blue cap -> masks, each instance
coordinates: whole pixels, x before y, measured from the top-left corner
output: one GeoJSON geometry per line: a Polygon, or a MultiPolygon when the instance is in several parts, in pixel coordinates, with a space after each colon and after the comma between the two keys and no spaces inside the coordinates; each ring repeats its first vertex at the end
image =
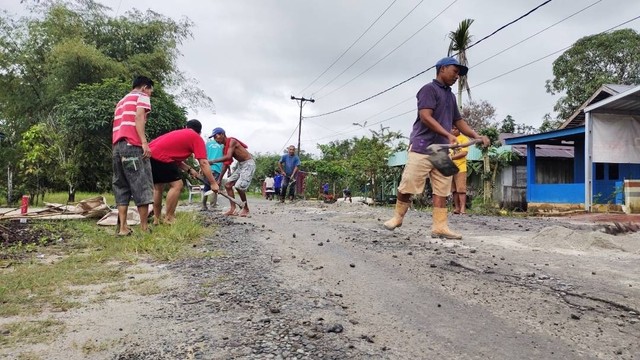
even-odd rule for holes
{"type": "Polygon", "coordinates": [[[226,132],[220,127],[216,127],[218,128],[213,129],[212,134],[209,138],[211,138],[219,134],[223,134],[226,132]]]}
{"type": "Polygon", "coordinates": [[[452,57],[447,57],[440,59],[435,65],[437,71],[442,66],[454,65],[458,67],[459,69],[459,75],[462,76],[466,75],[468,72],[468,67],[461,65],[456,58],[452,57]]]}

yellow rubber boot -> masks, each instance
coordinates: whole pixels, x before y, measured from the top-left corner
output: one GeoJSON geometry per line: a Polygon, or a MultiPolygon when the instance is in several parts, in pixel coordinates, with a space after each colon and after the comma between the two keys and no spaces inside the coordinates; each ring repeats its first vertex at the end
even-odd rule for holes
{"type": "Polygon", "coordinates": [[[431,238],[442,238],[458,240],[462,239],[462,235],[453,232],[449,230],[447,223],[447,208],[433,208],[433,220],[431,238]]]}
{"type": "Polygon", "coordinates": [[[393,230],[398,227],[402,226],[403,219],[408,210],[410,206],[410,202],[404,202],[397,200],[394,215],[390,220],[386,221],[383,225],[385,229],[389,230],[393,230]]]}

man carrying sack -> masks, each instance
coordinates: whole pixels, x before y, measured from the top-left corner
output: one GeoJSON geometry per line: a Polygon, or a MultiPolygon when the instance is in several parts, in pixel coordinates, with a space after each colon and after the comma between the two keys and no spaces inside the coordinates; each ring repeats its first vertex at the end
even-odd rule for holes
{"type": "Polygon", "coordinates": [[[447,219],[446,198],[449,194],[451,189],[451,176],[444,176],[429,159],[431,151],[428,147],[435,144],[456,144],[458,139],[449,132],[454,124],[463,134],[473,139],[481,140],[484,146],[489,146],[489,139],[485,136],[479,136],[462,118],[459,112],[455,96],[451,90],[451,86],[457,81],[459,76],[466,76],[468,68],[462,65],[453,57],[446,57],[436,63],[436,79],[422,87],[417,94],[418,114],[411,133],[408,157],[398,189],[398,194],[394,216],[384,223],[384,227],[390,231],[402,225],[403,219],[409,208],[412,194],[419,194],[423,192],[427,176],[430,176],[433,195],[433,220],[431,236],[435,238],[462,239],[461,235],[451,231],[448,227],[447,219]]]}

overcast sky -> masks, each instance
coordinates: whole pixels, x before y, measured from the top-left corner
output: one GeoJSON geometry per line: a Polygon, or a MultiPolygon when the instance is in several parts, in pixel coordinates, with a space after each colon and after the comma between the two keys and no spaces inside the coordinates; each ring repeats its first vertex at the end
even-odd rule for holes
{"type": "MultiPolygon", "coordinates": [[[[118,15],[134,7],[143,10],[150,9],[173,18],[189,17],[194,23],[193,36],[181,48],[183,55],[178,62],[180,69],[198,80],[199,85],[215,102],[216,114],[191,108],[189,116],[201,120],[207,133],[217,126],[248,144],[253,153],[280,153],[287,144],[298,144],[299,106],[290,96],[314,98],[317,102],[304,104],[303,116],[314,116],[345,107],[393,86],[429,68],[446,55],[449,43],[447,36],[465,18],[475,19],[470,29],[475,42],[545,2],[541,0],[329,0],[315,1],[293,0],[181,0],[101,0],[118,15]],[[322,76],[318,78],[379,16],[380,18],[349,51],[322,76]]],[[[496,108],[498,122],[509,114],[518,122],[539,127],[545,113],[551,113],[558,97],[545,93],[545,80],[552,79],[552,62],[568,47],[582,37],[599,33],[640,15],[640,0],[554,0],[513,25],[468,50],[470,69],[468,77],[473,100],[486,100],[496,108]]],[[[344,111],[325,116],[303,119],[301,145],[304,151],[319,154],[316,144],[369,134],[369,129],[379,130],[381,124],[408,136],[416,115],[415,95],[421,86],[434,78],[435,70],[431,70],[384,94],[344,111]],[[367,121],[367,128],[352,125],[367,121]]],[[[621,26],[640,31],[640,19],[621,26]]],[[[21,11],[19,0],[11,0],[10,11],[21,11]]]]}

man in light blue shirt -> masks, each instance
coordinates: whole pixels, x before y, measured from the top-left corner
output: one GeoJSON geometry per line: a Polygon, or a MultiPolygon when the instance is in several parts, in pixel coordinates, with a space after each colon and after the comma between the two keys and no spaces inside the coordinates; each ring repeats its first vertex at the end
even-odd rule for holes
{"type": "MultiPolygon", "coordinates": [[[[223,156],[223,152],[224,146],[218,143],[211,137],[206,143],[207,159],[212,160],[223,156]]],[[[221,173],[223,164],[220,162],[211,164],[211,169],[214,177],[219,184],[221,183],[222,177],[221,173]]],[[[212,208],[217,207],[217,193],[215,192],[211,195],[211,200],[210,204],[212,208]]],[[[204,195],[202,197],[202,211],[208,210],[207,205],[207,200],[208,196],[204,195]]],[[[204,193],[210,190],[210,186],[206,184],[204,186],[204,193]]]]}
{"type": "Polygon", "coordinates": [[[281,202],[284,202],[287,195],[287,187],[290,201],[293,201],[295,193],[295,182],[297,173],[300,165],[300,161],[299,157],[295,153],[295,146],[291,145],[288,148],[288,153],[282,156],[278,164],[280,172],[284,175],[282,180],[281,189],[281,202]]]}

